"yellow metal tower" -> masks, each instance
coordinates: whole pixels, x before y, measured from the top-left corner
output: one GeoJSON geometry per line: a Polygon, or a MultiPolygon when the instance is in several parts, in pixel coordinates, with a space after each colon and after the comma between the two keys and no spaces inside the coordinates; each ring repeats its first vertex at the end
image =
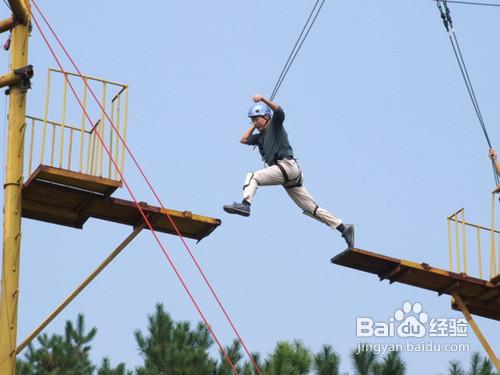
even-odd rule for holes
{"type": "Polygon", "coordinates": [[[0,76],[0,87],[8,87],[9,99],[8,132],[5,191],[2,274],[0,311],[0,375],[15,375],[17,355],[145,228],[151,227],[154,231],[171,234],[180,234],[184,237],[200,240],[208,235],[221,224],[221,220],[194,214],[189,211],[179,211],[112,197],[113,193],[121,187],[125,156],[124,142],[126,138],[128,115],[128,85],[85,75],[52,69],[48,73],[45,112],[43,117],[26,116],[26,95],[34,69],[27,63],[28,42],[31,15],[29,0],[9,0],[13,16],[0,22],[0,32],[11,31],[11,72],[0,76]],[[18,346],[17,341],[17,316],[20,272],[21,222],[22,217],[81,229],[90,217],[131,226],[133,230],[90,275],[26,338],[18,346]],[[71,87],[82,89],[81,112],[68,121],[69,112],[75,113],[75,105],[68,102],[68,87],[72,79],[71,87]],[[55,108],[61,115],[59,122],[48,118],[54,111],[51,99],[51,88],[58,79],[62,84],[62,91],[54,96],[62,98],[62,103],[55,108]],[[100,90],[101,96],[99,103],[87,104],[87,90],[100,90]],[[71,123],[78,117],[81,121],[80,127],[71,123]],[[25,143],[29,157],[24,161],[25,143]],[[89,113],[97,118],[90,124],[89,113]],[[28,171],[28,179],[24,178],[23,169],[28,171]]]}
{"type": "Polygon", "coordinates": [[[2,285],[0,308],[0,374],[15,374],[16,358],[15,354],[17,335],[17,311],[19,291],[19,267],[21,235],[22,195],[24,148],[24,137],[26,105],[26,93],[29,86],[29,77],[23,73],[27,71],[28,55],[28,42],[30,22],[29,0],[8,0],[13,12],[13,16],[4,22],[3,31],[11,29],[11,57],[10,72],[1,77],[1,86],[10,86],[9,91],[8,139],[7,148],[4,215],[2,285]]]}

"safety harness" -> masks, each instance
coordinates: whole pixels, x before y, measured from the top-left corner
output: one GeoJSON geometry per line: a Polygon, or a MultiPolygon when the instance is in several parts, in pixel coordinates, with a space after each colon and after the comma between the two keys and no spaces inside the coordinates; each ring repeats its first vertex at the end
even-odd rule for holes
{"type": "MultiPolygon", "coordinates": [[[[280,166],[279,161],[274,164],[280,169],[285,181],[283,184],[284,187],[288,189],[290,188],[301,187],[303,178],[302,176],[302,172],[298,166],[297,165],[298,169],[299,172],[297,177],[293,179],[290,179],[285,169],[281,164],[280,166]]],[[[289,158],[289,160],[294,160],[293,158],[289,158]]]]}

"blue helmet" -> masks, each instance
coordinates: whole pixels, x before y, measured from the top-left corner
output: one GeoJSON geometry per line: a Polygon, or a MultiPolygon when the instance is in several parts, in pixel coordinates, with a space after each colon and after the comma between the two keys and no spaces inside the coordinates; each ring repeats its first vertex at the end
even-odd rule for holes
{"type": "Polygon", "coordinates": [[[273,112],[270,107],[263,102],[259,102],[252,105],[248,112],[248,117],[264,116],[267,115],[271,118],[273,116],[273,112]]]}

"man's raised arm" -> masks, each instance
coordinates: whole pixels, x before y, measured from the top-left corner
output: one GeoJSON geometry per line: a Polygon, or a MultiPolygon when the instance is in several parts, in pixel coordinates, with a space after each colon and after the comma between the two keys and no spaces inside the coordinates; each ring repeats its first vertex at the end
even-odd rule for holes
{"type": "Polygon", "coordinates": [[[263,96],[259,94],[257,94],[253,96],[252,100],[257,103],[258,102],[262,101],[274,111],[278,110],[279,106],[279,105],[271,101],[263,96]]]}
{"type": "Polygon", "coordinates": [[[242,136],[240,140],[240,143],[244,144],[248,144],[248,141],[250,137],[255,129],[255,127],[256,126],[252,125],[251,126],[242,136]]]}

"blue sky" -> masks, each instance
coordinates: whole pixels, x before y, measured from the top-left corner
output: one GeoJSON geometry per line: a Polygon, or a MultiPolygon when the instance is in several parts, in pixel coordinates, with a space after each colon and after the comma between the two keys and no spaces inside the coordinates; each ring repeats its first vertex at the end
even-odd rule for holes
{"type": "MultiPolygon", "coordinates": [[[[144,5],[135,1],[38,2],[84,73],[130,84],[129,144],[168,207],[223,219],[223,225],[199,244],[189,242],[251,350],[267,354],[279,340],[299,339],[316,351],[327,342],[343,356],[342,371],[351,371],[348,354],[356,345],[355,317],[368,316],[384,322],[407,301],[420,302],[431,317],[460,318],[460,313],[450,310],[450,298],[399,284],[379,283],[375,276],[332,265],[329,259],[346,247],[338,234],[303,215],[280,187],[258,189],[250,219],[225,215],[221,205],[240,199],[245,173],[263,167],[257,151],[239,144],[239,137],[249,127],[246,113],[254,93],[269,95],[285,60],[314,2],[277,0],[242,2],[223,0],[215,2],[151,1],[144,5]]],[[[431,0],[326,2],[313,30],[275,100],[287,111],[286,129],[305,175],[305,185],[321,205],[356,226],[357,247],[442,268],[448,267],[446,216],[464,206],[471,221],[487,225],[490,217],[490,192],[494,185],[485,144],[435,5],[431,0]]],[[[198,316],[149,232],[143,232],[93,284],[45,330],[60,333],[65,321],[83,312],[89,325],[99,327],[93,353],[96,362],[108,354],[114,363],[124,361],[131,367],[141,364],[132,331],[145,328],[156,303],[161,301],[176,320],[200,321],[198,316]]],[[[91,219],[82,231],[24,219],[23,226],[21,294],[19,310],[19,341],[25,337],[130,232],[130,228],[91,219]]],[[[498,43],[500,8],[451,5],[455,26],[493,144],[499,145],[497,90],[500,84],[498,43]]],[[[222,341],[228,345],[234,336],[176,237],[162,235],[162,240],[186,279],[222,341]]],[[[28,114],[42,115],[47,68],[56,66],[36,29],[30,40],[30,60],[36,71],[28,101],[28,114]]],[[[450,358],[468,362],[470,353],[402,353],[411,375],[445,373],[450,358]]],[[[155,202],[128,159],[125,173],[139,200],[155,202]]],[[[493,347],[500,347],[497,322],[477,318],[493,347]]],[[[437,342],[465,342],[484,353],[472,332],[467,339],[437,342]]],[[[116,195],[129,199],[125,188],[116,195]]],[[[9,55],[4,51],[4,71],[9,55]]]]}

